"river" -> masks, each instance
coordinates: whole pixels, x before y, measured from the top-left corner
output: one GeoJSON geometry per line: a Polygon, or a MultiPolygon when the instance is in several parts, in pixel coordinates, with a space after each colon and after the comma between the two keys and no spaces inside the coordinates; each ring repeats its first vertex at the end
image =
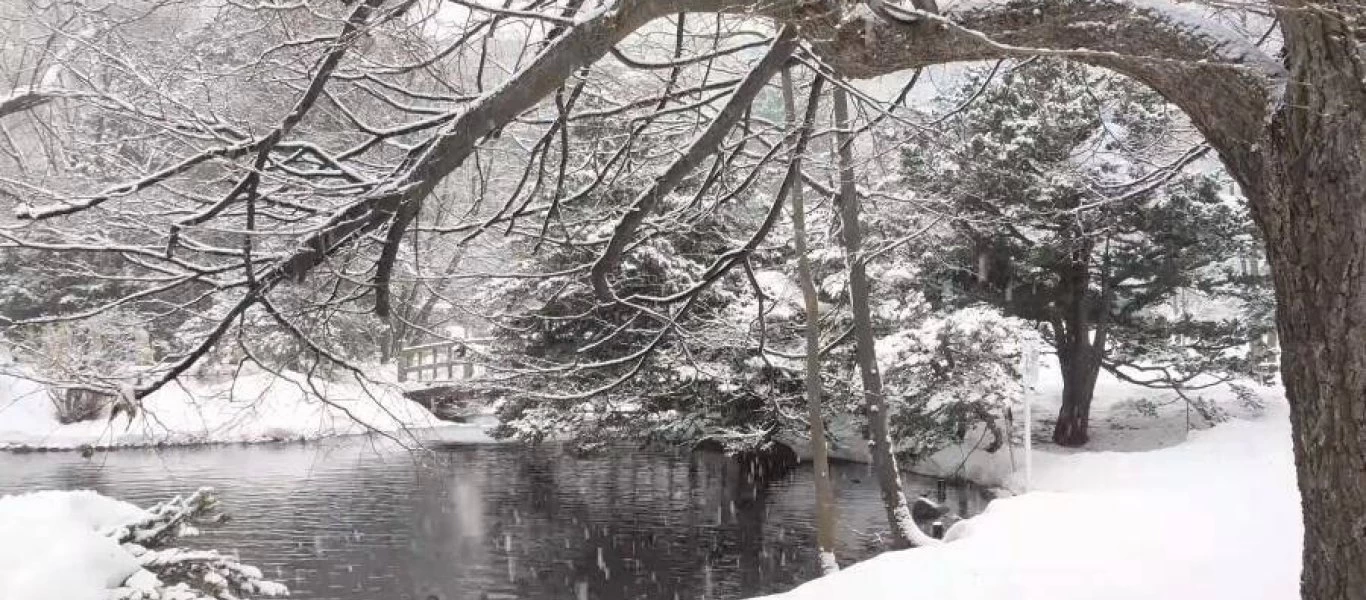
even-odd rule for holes
{"type": "MultiPolygon", "coordinates": [[[[187,545],[231,551],[291,587],[291,597],[303,600],[612,600],[735,599],[787,590],[815,576],[812,471],[802,466],[769,483],[756,482],[732,461],[718,454],[673,452],[617,447],[600,456],[578,457],[552,445],[466,444],[413,452],[375,437],[346,437],[312,443],[237,445],[103,452],[87,458],[75,453],[0,454],[0,494],[46,489],[91,489],[142,505],[206,485],[215,487],[231,520],[187,541],[187,545]]],[[[862,559],[872,554],[869,533],[886,527],[877,492],[866,465],[840,464],[833,468],[839,495],[842,559],[862,559]]],[[[955,505],[970,515],[982,507],[978,493],[950,489],[955,505]]],[[[933,494],[933,480],[908,478],[908,495],[933,494]]]]}

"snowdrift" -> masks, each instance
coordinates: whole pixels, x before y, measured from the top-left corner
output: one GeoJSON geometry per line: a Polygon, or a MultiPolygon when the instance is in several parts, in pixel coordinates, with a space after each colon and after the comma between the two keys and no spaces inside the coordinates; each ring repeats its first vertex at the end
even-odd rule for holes
{"type": "Polygon", "coordinates": [[[89,491],[45,491],[15,496],[0,497],[0,600],[106,600],[109,589],[117,587],[141,568],[138,561],[101,531],[144,517],[146,513],[139,507],[89,491]]]}
{"type": "Polygon", "coordinates": [[[217,499],[211,488],[202,488],[187,496],[178,495],[145,510],[91,491],[44,491],[0,497],[0,600],[184,600],[208,598],[278,597],[289,594],[285,585],[265,579],[258,568],[240,563],[235,555],[165,545],[182,537],[198,535],[200,526],[221,522],[217,499]]]}

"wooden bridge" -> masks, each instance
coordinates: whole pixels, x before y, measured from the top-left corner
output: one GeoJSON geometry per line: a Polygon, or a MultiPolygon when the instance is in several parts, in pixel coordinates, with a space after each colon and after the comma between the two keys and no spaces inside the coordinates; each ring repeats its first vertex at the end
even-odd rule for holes
{"type": "Polygon", "coordinates": [[[472,339],[450,340],[408,347],[400,350],[396,360],[398,381],[441,382],[462,381],[476,378],[484,373],[482,367],[474,362],[470,348],[487,343],[490,339],[472,339]]]}
{"type": "Polygon", "coordinates": [[[489,342],[492,338],[468,338],[411,346],[400,350],[396,359],[397,377],[400,382],[417,382],[428,385],[405,392],[405,396],[424,405],[440,418],[456,421],[466,421],[480,414],[489,400],[486,394],[478,392],[478,386],[469,384],[483,375],[484,367],[475,361],[475,349],[489,342]]]}

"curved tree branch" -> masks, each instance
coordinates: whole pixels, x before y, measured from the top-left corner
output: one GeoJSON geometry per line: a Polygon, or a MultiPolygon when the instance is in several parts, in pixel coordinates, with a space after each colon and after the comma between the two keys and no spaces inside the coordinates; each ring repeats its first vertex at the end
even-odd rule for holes
{"type": "Polygon", "coordinates": [[[1042,55],[1056,56],[1107,68],[1143,82],[1183,109],[1225,160],[1244,186],[1256,185],[1261,159],[1256,143],[1269,114],[1280,101],[1288,79],[1282,64],[1256,47],[1254,41],[1175,3],[1147,0],[1080,0],[1062,4],[1045,0],[1016,0],[981,3],[939,14],[906,8],[896,10],[915,16],[914,23],[877,17],[870,12],[862,19],[838,19],[826,13],[774,15],[776,19],[797,19],[813,51],[847,77],[864,78],[944,63],[1042,55]]]}
{"type": "Polygon", "coordinates": [[[39,107],[59,98],[77,96],[82,94],[71,90],[55,89],[42,89],[34,87],[24,87],[4,96],[0,96],[0,119],[11,114],[15,114],[39,107]]]}
{"type": "Polygon", "coordinates": [[[596,295],[604,302],[614,302],[615,296],[606,277],[616,266],[629,241],[649,213],[709,156],[713,154],[729,132],[742,118],[754,99],[772,77],[781,70],[798,46],[795,28],[784,27],[762,60],[754,66],[732,94],[718,115],[691,143],[684,153],[675,160],[662,175],[656,178],[652,186],[638,195],[631,208],[618,222],[606,247],[591,269],[591,280],[596,295]]]}

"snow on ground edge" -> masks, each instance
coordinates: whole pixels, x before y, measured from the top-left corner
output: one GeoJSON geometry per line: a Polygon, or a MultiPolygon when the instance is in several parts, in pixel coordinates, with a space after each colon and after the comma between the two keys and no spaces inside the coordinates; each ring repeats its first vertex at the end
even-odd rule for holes
{"type": "Polygon", "coordinates": [[[77,491],[46,491],[0,497],[0,600],[105,600],[109,590],[118,586],[140,569],[139,561],[101,531],[133,521],[145,515],[143,510],[131,504],[103,496],[93,491],[77,491]]]}
{"type": "Polygon", "coordinates": [[[290,372],[278,374],[252,369],[236,377],[196,378],[173,382],[142,401],[142,411],[131,419],[126,416],[67,424],[58,423],[45,385],[14,374],[0,374],[0,449],[13,448],[72,449],[84,446],[115,447],[311,439],[373,431],[396,432],[447,425],[422,406],[404,397],[398,388],[384,384],[321,380],[290,372]]]}
{"type": "Polygon", "coordinates": [[[1010,598],[1048,600],[1187,598],[1297,600],[1302,532],[1300,504],[1293,463],[1287,403],[1280,396],[1269,401],[1264,415],[1224,423],[1209,430],[1192,432],[1186,442],[1145,451],[1037,452],[1032,492],[994,501],[983,514],[954,526],[940,546],[888,553],[767,600],[898,599],[910,596],[946,600],[1010,598]]]}

